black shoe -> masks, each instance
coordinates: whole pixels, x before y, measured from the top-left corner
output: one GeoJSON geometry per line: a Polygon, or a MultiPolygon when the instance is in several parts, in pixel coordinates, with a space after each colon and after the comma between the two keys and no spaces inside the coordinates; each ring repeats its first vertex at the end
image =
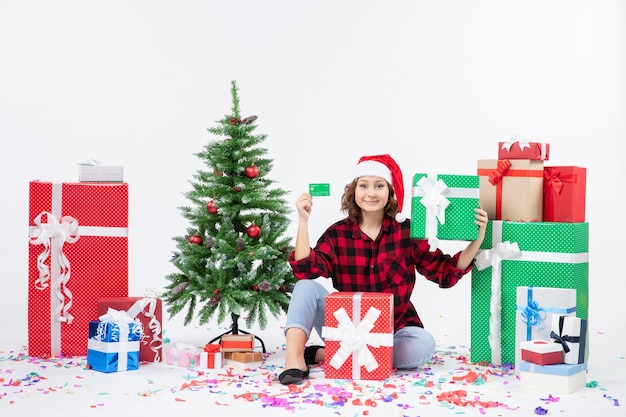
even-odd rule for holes
{"type": "Polygon", "coordinates": [[[284,371],[280,374],[278,378],[280,383],[284,385],[298,384],[302,383],[304,379],[308,378],[309,374],[309,368],[305,371],[296,368],[292,368],[284,371]]]}
{"type": "Polygon", "coordinates": [[[304,353],[305,364],[310,365],[315,365],[318,363],[315,359],[318,349],[323,349],[324,347],[325,346],[317,345],[306,346],[304,353]]]}

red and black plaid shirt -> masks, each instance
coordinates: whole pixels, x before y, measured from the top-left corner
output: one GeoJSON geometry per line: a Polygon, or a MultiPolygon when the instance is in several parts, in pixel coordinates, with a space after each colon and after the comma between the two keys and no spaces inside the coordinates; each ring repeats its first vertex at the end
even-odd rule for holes
{"type": "Polygon", "coordinates": [[[471,270],[471,265],[465,270],[458,269],[456,265],[460,252],[451,257],[438,249],[433,252],[429,252],[429,245],[426,240],[410,238],[410,220],[400,223],[385,216],[379,237],[374,241],[361,231],[357,223],[341,220],[329,227],[320,238],[309,256],[296,262],[292,251],[289,261],[296,279],[311,279],[319,277],[328,277],[332,279],[334,288],[339,291],[350,292],[381,292],[394,294],[395,331],[407,326],[415,326],[424,327],[410,298],[416,281],[416,270],[427,279],[436,283],[442,288],[453,287],[462,276],[471,270]]]}

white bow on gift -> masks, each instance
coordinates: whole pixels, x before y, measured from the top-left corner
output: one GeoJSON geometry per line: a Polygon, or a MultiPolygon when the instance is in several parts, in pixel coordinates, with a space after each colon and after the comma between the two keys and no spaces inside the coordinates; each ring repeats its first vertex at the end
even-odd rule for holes
{"type": "Polygon", "coordinates": [[[492,268],[491,291],[492,296],[490,302],[490,333],[488,338],[491,350],[491,362],[495,364],[501,364],[501,281],[502,277],[501,270],[501,266],[502,260],[513,258],[521,254],[518,243],[506,241],[497,243],[492,249],[484,250],[480,251],[475,260],[475,264],[479,271],[491,266],[492,268]]]}
{"type": "Polygon", "coordinates": [[[69,261],[63,252],[64,243],[74,243],[79,240],[78,227],[78,220],[70,216],[63,216],[60,220],[50,212],[41,212],[33,221],[35,226],[30,234],[30,243],[34,245],[42,244],[44,249],[37,259],[37,265],[39,272],[39,276],[35,283],[35,287],[40,290],[44,290],[50,285],[51,277],[50,269],[45,262],[50,257],[52,271],[59,271],[58,287],[53,288],[55,298],[57,301],[54,318],[60,322],[72,323],[74,317],[68,312],[72,305],[72,295],[67,286],[71,270],[69,261]]]}
{"type": "Polygon", "coordinates": [[[504,150],[510,151],[511,147],[516,143],[518,143],[519,147],[522,151],[526,148],[530,148],[530,142],[533,141],[531,136],[524,134],[517,134],[512,136],[511,141],[503,142],[501,148],[504,150]]]}
{"type": "Polygon", "coordinates": [[[128,340],[131,333],[130,324],[134,324],[131,332],[137,336],[137,341],[141,337],[142,331],[142,326],[140,321],[131,317],[126,311],[109,308],[106,314],[99,316],[99,322],[93,339],[98,342],[106,342],[107,327],[110,329],[111,338],[111,342],[116,344],[118,355],[118,371],[128,370],[128,352],[132,349],[138,348],[138,342],[131,342],[128,340]],[[112,326],[117,324],[117,327],[112,326]]]}
{"type": "Polygon", "coordinates": [[[340,348],[331,360],[329,364],[336,369],[340,368],[351,355],[353,355],[353,364],[356,369],[363,366],[370,372],[378,367],[378,363],[368,347],[393,346],[393,335],[386,333],[372,333],[370,332],[381,313],[382,312],[374,307],[370,307],[366,314],[356,327],[344,308],[337,309],[334,314],[338,322],[338,328],[323,327],[323,336],[329,340],[340,340],[340,348]]]}
{"type": "Polygon", "coordinates": [[[437,232],[438,222],[445,225],[445,211],[450,202],[444,195],[448,190],[448,186],[440,179],[438,180],[434,177],[429,175],[421,178],[416,185],[417,190],[423,195],[419,202],[426,208],[425,231],[431,251],[434,251],[438,246],[437,232]]]}
{"type": "Polygon", "coordinates": [[[502,144],[501,149],[506,150],[508,153],[516,142],[522,152],[526,148],[531,148],[530,142],[540,143],[541,147],[541,159],[545,159],[547,154],[547,144],[544,142],[540,142],[540,140],[529,135],[523,134],[517,134],[512,137],[510,141],[504,142],[502,144]]]}
{"type": "Polygon", "coordinates": [[[81,166],[98,166],[102,164],[102,162],[93,158],[88,158],[78,162],[77,164],[81,166]]]}

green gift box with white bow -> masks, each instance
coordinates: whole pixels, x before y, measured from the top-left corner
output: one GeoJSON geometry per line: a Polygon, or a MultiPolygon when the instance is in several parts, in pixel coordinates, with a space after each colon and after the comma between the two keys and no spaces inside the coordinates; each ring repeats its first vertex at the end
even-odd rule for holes
{"type": "Polygon", "coordinates": [[[413,178],[411,208],[411,220],[410,237],[417,239],[428,239],[432,249],[437,248],[439,240],[457,240],[472,241],[476,239],[478,228],[474,222],[475,218],[474,209],[479,206],[479,177],[475,175],[460,175],[442,174],[436,175],[421,173],[416,173],[413,178]]]}
{"type": "Polygon", "coordinates": [[[587,319],[588,313],[588,271],[588,223],[516,222],[489,220],[486,235],[472,270],[471,291],[471,361],[500,365],[515,362],[516,332],[516,294],[518,286],[569,288],[576,290],[576,317],[587,319]]]}

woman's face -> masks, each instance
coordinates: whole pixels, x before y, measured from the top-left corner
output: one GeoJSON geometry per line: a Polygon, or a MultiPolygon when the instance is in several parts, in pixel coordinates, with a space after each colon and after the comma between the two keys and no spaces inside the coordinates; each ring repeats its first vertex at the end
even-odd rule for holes
{"type": "Polygon", "coordinates": [[[355,191],[355,201],[364,213],[373,213],[385,210],[389,196],[389,189],[387,181],[381,177],[373,176],[363,176],[358,179],[355,191]]]}

